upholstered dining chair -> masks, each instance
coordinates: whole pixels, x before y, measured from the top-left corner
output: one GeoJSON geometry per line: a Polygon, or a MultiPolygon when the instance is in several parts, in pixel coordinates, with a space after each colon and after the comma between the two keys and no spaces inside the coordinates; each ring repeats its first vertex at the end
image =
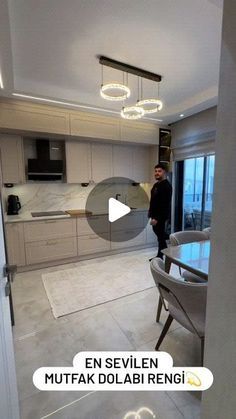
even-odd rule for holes
{"type": "Polygon", "coordinates": [[[211,233],[211,227],[206,227],[208,228],[205,228],[204,227],[203,232],[207,234],[208,238],[209,239],[210,239],[211,233]]]}
{"type": "Polygon", "coordinates": [[[156,285],[159,291],[164,307],[169,313],[168,317],[156,345],[155,350],[158,350],[174,319],[185,328],[199,337],[201,341],[201,359],[203,364],[205,324],[207,291],[207,282],[203,283],[191,283],[182,281],[173,277],[164,271],[164,262],[159,258],[154,258],[151,262],[151,271],[156,285]]]}
{"type": "MultiPolygon", "coordinates": [[[[210,239],[206,231],[199,231],[193,230],[195,231],[181,231],[173,233],[170,236],[170,245],[172,246],[176,246],[188,243],[206,240],[210,239]]],[[[180,268],[180,275],[186,280],[184,281],[195,282],[205,282],[205,280],[194,274],[186,270],[182,272],[180,268]]]]}

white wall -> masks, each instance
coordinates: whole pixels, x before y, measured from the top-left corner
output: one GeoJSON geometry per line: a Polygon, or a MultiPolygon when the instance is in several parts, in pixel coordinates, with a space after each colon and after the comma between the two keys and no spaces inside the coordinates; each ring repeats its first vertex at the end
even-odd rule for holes
{"type": "Polygon", "coordinates": [[[202,414],[202,419],[232,419],[236,417],[236,328],[236,213],[236,119],[235,114],[236,108],[236,0],[224,0],[224,7],[222,50],[221,61],[219,99],[217,122],[216,155],[215,182],[215,195],[212,228],[212,246],[208,292],[205,353],[205,366],[211,369],[214,375],[214,382],[211,389],[203,393],[202,414]]]}

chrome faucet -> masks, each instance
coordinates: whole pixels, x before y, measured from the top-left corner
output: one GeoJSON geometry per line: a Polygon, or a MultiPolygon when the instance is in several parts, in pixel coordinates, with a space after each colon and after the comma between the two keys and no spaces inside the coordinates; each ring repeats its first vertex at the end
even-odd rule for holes
{"type": "Polygon", "coordinates": [[[121,196],[121,194],[116,194],[115,199],[118,200],[120,200],[117,198],[121,196]]]}

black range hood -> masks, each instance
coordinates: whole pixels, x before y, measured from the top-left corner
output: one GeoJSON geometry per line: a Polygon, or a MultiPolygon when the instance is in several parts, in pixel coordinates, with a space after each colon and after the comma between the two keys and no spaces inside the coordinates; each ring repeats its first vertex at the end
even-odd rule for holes
{"type": "Polygon", "coordinates": [[[37,159],[28,159],[28,180],[46,181],[53,180],[62,180],[63,176],[63,160],[54,160],[50,159],[50,144],[49,140],[41,139],[36,139],[36,151],[37,159]]]}

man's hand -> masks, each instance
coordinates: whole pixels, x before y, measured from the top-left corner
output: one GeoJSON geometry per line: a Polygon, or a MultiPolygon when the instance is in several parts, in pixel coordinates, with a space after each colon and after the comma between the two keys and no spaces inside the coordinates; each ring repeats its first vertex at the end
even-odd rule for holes
{"type": "Polygon", "coordinates": [[[151,219],[150,221],[150,225],[155,226],[157,225],[158,221],[155,219],[151,219]]]}

